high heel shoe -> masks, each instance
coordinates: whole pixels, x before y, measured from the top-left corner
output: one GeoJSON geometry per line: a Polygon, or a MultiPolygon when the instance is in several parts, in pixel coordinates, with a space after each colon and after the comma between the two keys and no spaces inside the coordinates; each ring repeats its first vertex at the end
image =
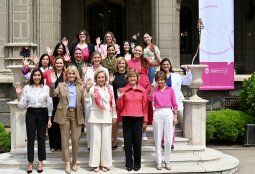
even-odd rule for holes
{"type": "MultiPolygon", "coordinates": [[[[38,167],[37,171],[38,173],[42,173],[43,171],[43,169],[41,169],[39,169],[39,164],[40,162],[38,162],[38,167]]],[[[43,168],[43,163],[41,161],[41,164],[42,168],[43,168]]]]}
{"type": "MultiPolygon", "coordinates": [[[[27,170],[27,173],[29,173],[27,174],[32,173],[33,169],[33,164],[31,164],[32,168],[31,170],[27,170]]],[[[30,162],[28,165],[28,169],[30,164],[30,162]]]]}
{"type": "Polygon", "coordinates": [[[117,143],[116,145],[112,146],[112,150],[113,150],[117,149],[118,145],[117,147],[117,143]]]}
{"type": "Polygon", "coordinates": [[[79,171],[78,170],[78,168],[77,164],[72,164],[72,165],[71,169],[75,172],[79,171]]]}

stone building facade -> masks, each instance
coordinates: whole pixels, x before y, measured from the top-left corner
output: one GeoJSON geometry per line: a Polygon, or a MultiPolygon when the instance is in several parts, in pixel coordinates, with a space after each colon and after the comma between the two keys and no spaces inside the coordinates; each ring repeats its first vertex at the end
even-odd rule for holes
{"type": "MultiPolygon", "coordinates": [[[[6,102],[14,99],[15,95],[13,87],[13,83],[18,80],[12,74],[12,70],[19,70],[17,67],[21,66],[21,59],[19,55],[20,49],[24,46],[30,47],[32,53],[40,55],[46,52],[44,47],[49,46],[53,48],[60,41],[62,37],[67,37],[70,43],[75,40],[75,36],[79,30],[84,28],[89,31],[91,38],[91,43],[95,44],[95,39],[98,35],[102,38],[104,33],[110,30],[116,35],[117,43],[121,45],[124,40],[128,40],[135,34],[139,34],[138,40],[142,43],[142,36],[144,32],[149,32],[153,37],[153,41],[160,49],[162,57],[167,57],[171,59],[174,66],[178,67],[182,64],[190,63],[195,51],[198,41],[196,25],[198,17],[198,0],[72,0],[0,0],[0,95],[0,121],[8,117],[8,106],[6,102]]],[[[237,73],[251,73],[254,71],[255,55],[255,21],[254,17],[255,9],[255,4],[253,0],[235,0],[235,68],[237,73]]]]}

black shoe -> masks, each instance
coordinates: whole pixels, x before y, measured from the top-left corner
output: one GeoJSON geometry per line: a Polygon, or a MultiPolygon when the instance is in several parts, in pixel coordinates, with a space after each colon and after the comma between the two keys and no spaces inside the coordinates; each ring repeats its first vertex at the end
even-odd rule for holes
{"type": "Polygon", "coordinates": [[[32,173],[33,170],[27,170],[27,173],[32,173]]]}
{"type": "Polygon", "coordinates": [[[141,167],[134,167],[133,170],[136,171],[140,170],[141,167]]]}
{"type": "Polygon", "coordinates": [[[133,169],[131,167],[127,167],[127,171],[131,171],[133,169]]]}
{"type": "Polygon", "coordinates": [[[90,148],[88,148],[88,151],[90,151],[90,148]]]}
{"type": "Polygon", "coordinates": [[[174,149],[174,145],[171,145],[171,149],[174,149]]]}
{"type": "Polygon", "coordinates": [[[112,146],[112,150],[114,150],[118,147],[117,144],[114,146],[112,146]]]}
{"type": "Polygon", "coordinates": [[[42,170],[37,170],[38,173],[42,173],[44,171],[42,170]]]}

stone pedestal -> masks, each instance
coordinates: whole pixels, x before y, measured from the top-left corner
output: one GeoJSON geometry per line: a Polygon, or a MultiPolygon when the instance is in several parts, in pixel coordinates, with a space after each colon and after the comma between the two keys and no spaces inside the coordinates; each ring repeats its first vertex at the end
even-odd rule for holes
{"type": "Polygon", "coordinates": [[[190,141],[189,142],[190,145],[197,145],[206,146],[206,102],[207,104],[208,100],[201,99],[199,100],[183,100],[184,106],[183,129],[184,127],[183,132],[185,138],[189,138],[190,141]]]}
{"type": "Polygon", "coordinates": [[[11,115],[10,113],[11,119],[11,148],[12,150],[18,148],[26,147],[26,130],[25,119],[25,115],[26,111],[21,109],[17,107],[18,101],[16,100],[14,101],[8,102],[9,107],[10,105],[10,109],[11,115]]]}

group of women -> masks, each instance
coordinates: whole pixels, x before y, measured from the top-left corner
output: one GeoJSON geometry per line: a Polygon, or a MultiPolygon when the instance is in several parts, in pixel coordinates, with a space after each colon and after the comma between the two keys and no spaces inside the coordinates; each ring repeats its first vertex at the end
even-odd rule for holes
{"type": "Polygon", "coordinates": [[[64,171],[68,174],[79,169],[77,164],[79,143],[82,127],[85,122],[86,128],[88,150],[90,151],[89,166],[93,168],[95,172],[102,171],[108,171],[112,165],[112,150],[117,149],[118,124],[122,121],[126,162],[127,171],[138,171],[141,167],[141,150],[142,140],[147,140],[146,129],[147,125],[153,123],[156,153],[157,169],[162,170],[161,147],[162,139],[164,139],[166,169],[170,170],[170,155],[173,138],[174,126],[177,122],[177,113],[182,114],[183,107],[181,101],[183,97],[181,90],[181,84],[190,85],[192,76],[188,68],[187,75],[184,79],[179,75],[173,74],[171,62],[168,58],[161,59],[159,49],[152,42],[152,38],[148,33],[144,33],[144,47],[137,45],[132,48],[129,41],[124,41],[122,47],[116,44],[116,40],[112,32],[106,32],[102,45],[100,38],[96,38],[96,47],[90,43],[89,35],[86,30],[81,30],[77,36],[77,41],[68,49],[68,43],[66,39],[56,45],[53,53],[50,57],[51,49],[47,48],[48,54],[43,54],[39,59],[33,58],[34,63],[38,64],[38,68],[30,69],[28,60],[24,58],[22,71],[25,77],[30,80],[23,90],[20,84],[15,87],[19,101],[18,107],[27,108],[26,119],[27,136],[28,140],[27,148],[28,160],[27,173],[31,173],[33,169],[35,132],[37,131],[38,151],[38,173],[43,172],[43,165],[42,161],[46,159],[45,140],[46,127],[48,128],[50,151],[62,151],[62,160],[66,163],[64,171]],[[72,146],[72,162],[69,156],[69,144],[70,134],[72,146]],[[155,74],[156,67],[160,65],[160,71],[155,74]]]}

